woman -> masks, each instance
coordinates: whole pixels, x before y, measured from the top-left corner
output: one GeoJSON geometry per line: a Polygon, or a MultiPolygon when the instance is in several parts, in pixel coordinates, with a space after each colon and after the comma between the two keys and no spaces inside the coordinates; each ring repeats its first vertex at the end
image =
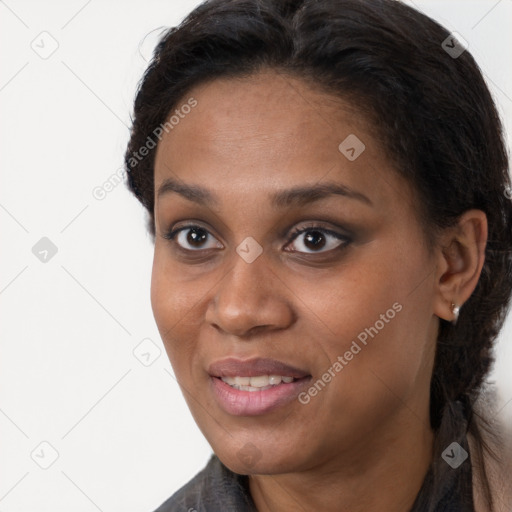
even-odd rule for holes
{"type": "Polygon", "coordinates": [[[465,47],[437,23],[404,4],[390,0],[214,0],[197,7],[180,26],[168,31],[159,44],[136,97],[132,134],[125,157],[131,190],[147,209],[155,247],[151,299],[157,325],[190,411],[215,452],[206,468],[157,511],[370,511],[440,511],[509,510],[504,465],[495,452],[504,453],[491,409],[478,401],[491,365],[493,343],[505,317],[512,287],[510,179],[500,120],[479,69],[465,47]]]}

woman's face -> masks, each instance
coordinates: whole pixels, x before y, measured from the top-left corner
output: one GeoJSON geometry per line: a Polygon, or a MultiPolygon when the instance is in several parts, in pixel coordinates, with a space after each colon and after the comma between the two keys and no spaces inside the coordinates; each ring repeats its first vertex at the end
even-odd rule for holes
{"type": "Polygon", "coordinates": [[[407,429],[428,430],[429,387],[437,328],[434,311],[435,263],[429,256],[411,188],[395,171],[355,110],[358,105],[349,105],[312,89],[298,79],[266,71],[250,78],[217,80],[192,90],[185,99],[193,108],[177,108],[181,116],[159,143],[155,165],[155,212],[156,235],[151,293],[154,315],[174,371],[195,420],[220,459],[235,472],[272,474],[302,471],[327,462],[358,460],[407,429]],[[170,241],[165,234],[178,230],[170,241]]]}

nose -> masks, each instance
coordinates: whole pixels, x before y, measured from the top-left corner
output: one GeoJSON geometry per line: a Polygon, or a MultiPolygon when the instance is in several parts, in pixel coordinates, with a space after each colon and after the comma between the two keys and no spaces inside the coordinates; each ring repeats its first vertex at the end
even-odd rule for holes
{"type": "Polygon", "coordinates": [[[264,253],[251,263],[247,262],[235,252],[233,259],[233,267],[218,284],[206,311],[206,321],[211,325],[226,334],[242,337],[247,337],[257,331],[267,330],[271,331],[288,327],[294,322],[295,318],[289,293],[289,289],[279,277],[276,270],[272,270],[264,253]]]}

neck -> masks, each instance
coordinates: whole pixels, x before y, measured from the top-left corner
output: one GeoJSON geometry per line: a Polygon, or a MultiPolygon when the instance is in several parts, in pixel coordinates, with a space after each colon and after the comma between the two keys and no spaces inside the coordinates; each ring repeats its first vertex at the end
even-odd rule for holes
{"type": "Polygon", "coordinates": [[[430,428],[410,411],[404,413],[410,421],[398,422],[401,428],[376,432],[372,439],[352,448],[349,452],[340,453],[319,465],[306,471],[276,475],[254,475],[249,478],[250,491],[257,508],[258,512],[266,512],[286,510],[322,510],[326,512],[365,512],[369,510],[383,510],[391,512],[406,512],[410,510],[420,490],[432,458],[433,434],[430,428]]]}

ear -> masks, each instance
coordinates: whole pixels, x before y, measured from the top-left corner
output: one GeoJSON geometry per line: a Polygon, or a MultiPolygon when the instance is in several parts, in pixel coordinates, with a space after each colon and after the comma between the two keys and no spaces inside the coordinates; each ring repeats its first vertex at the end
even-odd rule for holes
{"type": "Polygon", "coordinates": [[[479,279],[485,258],[485,251],[488,230],[487,223],[487,218],[484,212],[480,210],[469,210],[460,216],[457,225],[446,229],[441,236],[436,254],[437,261],[435,286],[436,290],[434,301],[434,314],[443,319],[450,321],[457,321],[457,314],[452,305],[461,308],[471,295],[476,287],[479,279]]]}

